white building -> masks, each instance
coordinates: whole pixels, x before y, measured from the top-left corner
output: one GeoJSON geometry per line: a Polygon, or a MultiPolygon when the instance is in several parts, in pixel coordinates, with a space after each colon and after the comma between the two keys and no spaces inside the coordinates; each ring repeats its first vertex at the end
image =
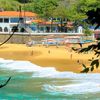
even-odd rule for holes
{"type": "Polygon", "coordinates": [[[83,27],[81,26],[79,26],[77,30],[78,33],[83,33],[83,27]]]}
{"type": "Polygon", "coordinates": [[[1,11],[0,14],[0,33],[10,33],[11,32],[13,27],[14,27],[15,25],[16,27],[19,22],[20,17],[22,20],[23,22],[24,20],[26,24],[32,23],[31,22],[31,21],[37,18],[37,14],[30,12],[25,12],[11,11],[1,11]]]}
{"type": "MultiPolygon", "coordinates": [[[[59,30],[59,26],[60,28],[62,27],[58,25],[60,24],[56,24],[58,23],[43,20],[39,20],[38,15],[35,13],[24,11],[26,12],[21,11],[23,12],[15,11],[1,11],[0,14],[0,33],[2,34],[7,33],[5,34],[10,34],[12,31],[13,27],[18,25],[19,21],[20,18],[22,22],[19,26],[18,29],[19,29],[17,34],[22,34],[21,31],[21,27],[22,29],[25,25],[22,23],[24,22],[26,23],[26,27],[24,28],[28,31],[24,32],[24,34],[28,34],[30,33],[36,35],[49,35],[47,34],[51,35],[50,34],[60,35],[64,34],[62,35],[83,35],[82,30],[79,30],[81,31],[76,33],[74,32],[67,32],[69,33],[65,32],[60,32],[59,30]],[[27,26],[28,24],[28,28],[27,26]],[[35,23],[37,24],[34,24],[35,23]]],[[[69,25],[70,23],[67,25],[72,27],[73,26],[69,25]]]]}

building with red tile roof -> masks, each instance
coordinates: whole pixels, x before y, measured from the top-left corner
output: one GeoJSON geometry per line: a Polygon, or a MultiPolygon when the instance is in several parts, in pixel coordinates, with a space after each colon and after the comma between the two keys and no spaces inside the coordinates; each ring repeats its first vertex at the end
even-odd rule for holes
{"type": "Polygon", "coordinates": [[[25,17],[23,16],[30,17],[37,17],[37,14],[32,12],[30,12],[24,11],[26,12],[22,11],[20,12],[18,11],[1,11],[0,14],[0,18],[1,16],[4,17],[19,17],[20,16],[25,17]]]}
{"type": "Polygon", "coordinates": [[[32,20],[38,19],[36,18],[38,17],[36,13],[25,11],[25,12],[23,11],[19,12],[21,11],[1,11],[0,14],[0,33],[7,33],[11,32],[13,27],[17,25],[18,25],[19,22],[27,24],[29,24],[33,21],[32,20]]]}

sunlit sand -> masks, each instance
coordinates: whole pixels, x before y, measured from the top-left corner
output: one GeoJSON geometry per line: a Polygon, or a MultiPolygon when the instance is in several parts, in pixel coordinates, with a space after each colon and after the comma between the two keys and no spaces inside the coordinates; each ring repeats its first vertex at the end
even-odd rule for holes
{"type": "MultiPolygon", "coordinates": [[[[46,48],[47,47],[40,45],[36,45],[31,47],[27,47],[25,44],[4,44],[4,45],[0,47],[0,58],[10,59],[17,60],[25,60],[25,61],[27,60],[42,67],[55,67],[57,70],[62,71],[67,71],[80,72],[82,69],[82,65],[77,62],[78,60],[82,63],[87,64],[85,65],[89,65],[89,63],[88,59],[90,59],[95,55],[91,52],[90,52],[87,54],[78,54],[73,51],[71,53],[70,47],[63,46],[59,46],[57,49],[56,46],[50,46],[46,48]]],[[[72,46],[79,47],[78,45],[70,45],[72,46]]],[[[89,44],[84,45],[86,46],[89,44]]],[[[95,72],[97,72],[96,70],[95,72]]]]}

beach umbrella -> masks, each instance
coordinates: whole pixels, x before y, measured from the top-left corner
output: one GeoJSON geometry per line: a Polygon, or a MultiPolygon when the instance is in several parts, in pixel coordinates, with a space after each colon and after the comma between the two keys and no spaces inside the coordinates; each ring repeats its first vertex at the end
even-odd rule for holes
{"type": "Polygon", "coordinates": [[[46,38],[47,42],[53,42],[55,40],[52,38],[47,38],[47,40],[46,38]]]}
{"type": "Polygon", "coordinates": [[[70,43],[70,42],[67,38],[64,42],[65,44],[70,43]]]}

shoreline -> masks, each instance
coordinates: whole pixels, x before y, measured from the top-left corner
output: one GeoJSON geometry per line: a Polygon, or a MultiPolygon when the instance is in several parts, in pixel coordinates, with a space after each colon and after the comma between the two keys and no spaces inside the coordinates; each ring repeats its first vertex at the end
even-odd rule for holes
{"type": "MultiPolygon", "coordinates": [[[[0,58],[16,60],[20,60],[29,61],[34,64],[38,65],[42,67],[54,67],[57,69],[55,70],[62,71],[69,71],[77,73],[81,73],[80,72],[82,69],[82,65],[78,64],[77,61],[79,60],[83,63],[87,65],[89,65],[88,59],[92,58],[93,54],[94,53],[84,54],[78,54],[73,51],[71,53],[70,50],[67,48],[66,50],[65,46],[59,46],[59,48],[56,48],[56,46],[51,46],[47,48],[45,46],[41,46],[37,45],[36,46],[28,47],[24,44],[6,44],[0,47],[0,58]]],[[[94,72],[99,72],[99,70],[95,70],[94,72]]]]}

